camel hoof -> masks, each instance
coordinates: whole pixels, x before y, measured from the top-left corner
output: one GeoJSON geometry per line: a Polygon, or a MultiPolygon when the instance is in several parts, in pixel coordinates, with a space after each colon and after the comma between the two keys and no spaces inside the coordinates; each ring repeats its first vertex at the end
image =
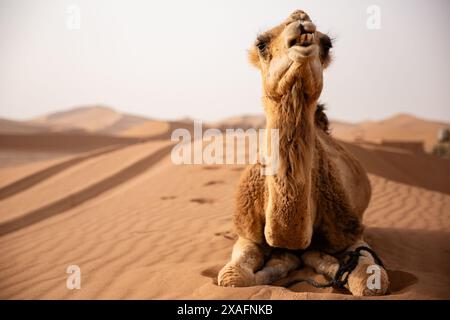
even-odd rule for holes
{"type": "Polygon", "coordinates": [[[218,285],[226,287],[245,287],[255,285],[255,275],[250,269],[242,267],[237,264],[229,263],[219,272],[218,279],[218,285]]]}
{"type": "Polygon", "coordinates": [[[365,264],[361,264],[356,267],[350,275],[348,279],[348,286],[349,290],[353,295],[358,296],[373,296],[384,295],[387,291],[389,287],[389,279],[386,271],[383,267],[376,265],[365,264]]]}

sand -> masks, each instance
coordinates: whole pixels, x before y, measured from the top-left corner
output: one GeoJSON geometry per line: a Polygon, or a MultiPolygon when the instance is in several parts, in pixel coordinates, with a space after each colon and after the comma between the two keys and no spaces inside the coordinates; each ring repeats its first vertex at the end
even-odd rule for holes
{"type": "Polygon", "coordinates": [[[31,134],[39,132],[45,132],[49,129],[45,126],[40,125],[36,124],[32,124],[24,123],[19,121],[15,121],[6,119],[0,119],[0,134],[2,133],[13,134],[31,134]]]}
{"type": "MultiPolygon", "coordinates": [[[[362,141],[391,146],[401,146],[402,149],[407,149],[414,152],[425,152],[430,153],[437,142],[439,130],[445,128],[450,129],[450,124],[432,120],[423,119],[407,114],[398,114],[386,119],[377,121],[366,121],[359,123],[354,123],[330,119],[330,127],[334,137],[347,142],[358,142],[362,141]]],[[[231,117],[215,124],[213,125],[220,128],[265,128],[265,116],[262,114],[231,117]]]]}
{"type": "MultiPolygon", "coordinates": [[[[168,123],[152,131],[148,124],[137,127],[128,136],[146,136],[148,139],[130,139],[116,144],[100,135],[87,149],[67,148],[67,153],[51,159],[21,162],[0,168],[0,299],[153,299],[361,299],[335,289],[316,289],[302,283],[286,288],[274,285],[245,288],[222,288],[215,284],[217,272],[228,261],[235,238],[231,222],[235,188],[243,167],[235,165],[173,165],[170,159],[172,144],[167,135],[176,125],[168,123]],[[66,268],[73,263],[81,268],[81,290],[66,289],[66,268]]],[[[392,283],[390,294],[376,299],[450,299],[450,182],[450,160],[412,152],[407,149],[370,143],[345,142],[344,146],[359,158],[368,171],[373,188],[373,197],[365,216],[366,238],[387,265],[392,283]]],[[[54,133],[52,147],[67,143],[67,134],[54,133]]],[[[310,269],[293,272],[315,276],[310,269]]],[[[43,137],[38,135],[34,145],[43,137]]]]}
{"type": "MultiPolygon", "coordinates": [[[[419,144],[421,149],[426,152],[430,152],[437,141],[438,135],[438,131],[442,128],[449,128],[450,125],[445,123],[421,119],[407,114],[399,114],[390,118],[379,121],[368,121],[356,124],[336,121],[332,121],[332,129],[335,136],[340,139],[348,141],[363,140],[372,142],[388,144],[395,143],[402,143],[404,147],[408,147],[408,144],[419,144]]],[[[411,146],[416,149],[418,146],[411,146]]]]}
{"type": "Polygon", "coordinates": [[[149,120],[147,118],[121,113],[109,107],[103,106],[84,106],[82,107],[78,107],[67,110],[54,113],[32,119],[26,122],[26,125],[31,126],[36,126],[45,127],[52,131],[65,131],[70,130],[74,131],[91,132],[114,135],[119,134],[131,128],[149,120]]]}

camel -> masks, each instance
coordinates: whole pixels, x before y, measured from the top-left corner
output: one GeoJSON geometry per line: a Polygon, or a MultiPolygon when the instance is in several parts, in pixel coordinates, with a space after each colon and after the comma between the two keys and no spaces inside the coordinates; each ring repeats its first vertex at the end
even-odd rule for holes
{"type": "MultiPolygon", "coordinates": [[[[362,246],[371,249],[364,240],[362,218],[371,198],[371,187],[366,172],[356,158],[335,141],[328,131],[328,121],[323,108],[318,102],[323,86],[323,71],[330,65],[332,42],[330,37],[316,30],[316,26],[304,11],[298,10],[293,13],[281,24],[258,36],[256,42],[249,51],[249,61],[261,71],[263,88],[263,103],[266,116],[266,129],[279,129],[279,167],[275,175],[262,175],[260,163],[248,166],[242,175],[238,188],[234,224],[238,238],[233,248],[231,260],[219,271],[218,285],[239,287],[270,284],[284,277],[291,271],[305,265],[332,279],[339,268],[339,255],[362,246]]],[[[384,295],[390,285],[386,270],[370,252],[361,250],[356,266],[349,274],[345,286],[353,295],[384,295]],[[380,285],[374,288],[367,285],[368,267],[379,266],[380,285]]]]}

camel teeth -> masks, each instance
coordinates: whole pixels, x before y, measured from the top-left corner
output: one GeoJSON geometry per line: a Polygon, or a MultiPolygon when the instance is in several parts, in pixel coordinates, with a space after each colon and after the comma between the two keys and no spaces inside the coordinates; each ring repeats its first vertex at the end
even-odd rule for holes
{"type": "Polygon", "coordinates": [[[303,44],[306,40],[307,42],[307,34],[302,34],[300,37],[300,44],[303,44]]]}

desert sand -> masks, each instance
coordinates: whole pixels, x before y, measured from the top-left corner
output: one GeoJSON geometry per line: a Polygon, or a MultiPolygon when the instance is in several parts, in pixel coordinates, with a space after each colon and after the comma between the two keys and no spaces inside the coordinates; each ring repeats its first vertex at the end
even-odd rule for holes
{"type": "MultiPolygon", "coordinates": [[[[8,132],[0,133],[0,154],[10,155],[0,158],[0,299],[301,299],[363,299],[337,289],[316,289],[302,282],[287,288],[277,285],[242,288],[222,288],[215,284],[217,272],[228,261],[235,238],[232,223],[235,188],[244,165],[175,165],[171,162],[170,153],[174,143],[169,140],[173,128],[190,125],[185,122],[167,122],[142,119],[120,124],[119,120],[130,119],[120,114],[113,115],[104,123],[84,123],[88,117],[81,112],[69,120],[59,114],[58,124],[47,122],[48,116],[36,122],[49,128],[49,132],[35,131],[18,133],[13,124],[8,132]],[[81,290],[66,289],[67,267],[74,264],[81,268],[81,290]],[[63,131],[63,125],[85,131],[63,131]],[[107,128],[116,128],[107,135],[107,128]]],[[[379,254],[387,267],[392,282],[389,295],[370,299],[450,299],[450,161],[408,147],[408,140],[401,136],[411,126],[401,127],[406,115],[394,121],[378,122],[366,131],[383,133],[383,139],[405,142],[393,145],[383,144],[375,139],[356,138],[355,127],[366,128],[367,124],[349,125],[336,136],[348,135],[342,144],[360,160],[369,173],[373,191],[372,201],[365,215],[366,239],[379,254]]],[[[411,130],[411,136],[429,146],[435,134],[435,123],[427,124],[411,130]]],[[[288,277],[309,276],[324,280],[309,269],[292,272],[288,277]]],[[[100,110],[88,110],[90,115],[100,110]]],[[[407,116],[423,123],[427,121],[407,116]]]]}
{"type": "Polygon", "coordinates": [[[349,141],[362,140],[385,144],[408,143],[408,147],[417,147],[413,145],[418,143],[425,152],[430,152],[437,141],[437,133],[440,128],[448,127],[448,124],[440,122],[421,119],[411,115],[405,114],[399,114],[389,118],[379,121],[367,121],[359,123],[350,123],[335,121],[331,124],[335,136],[339,139],[349,141]]]}
{"type": "Polygon", "coordinates": [[[142,117],[120,113],[111,108],[99,105],[101,106],[93,106],[72,108],[70,110],[58,112],[29,120],[26,124],[33,125],[37,125],[49,127],[53,131],[82,130],[82,131],[103,133],[110,134],[121,132],[147,121],[147,119],[142,117]]]}

